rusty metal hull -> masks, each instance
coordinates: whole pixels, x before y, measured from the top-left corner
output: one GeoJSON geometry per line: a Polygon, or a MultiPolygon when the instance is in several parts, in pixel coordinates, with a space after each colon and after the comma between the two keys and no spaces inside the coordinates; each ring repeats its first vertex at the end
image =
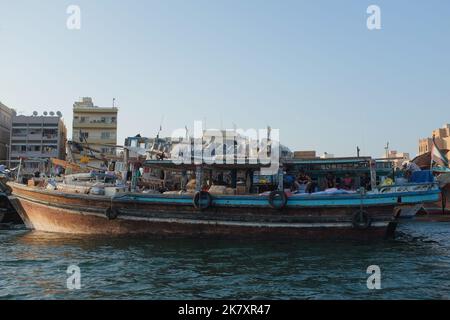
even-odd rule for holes
{"type": "Polygon", "coordinates": [[[75,234],[126,236],[133,235],[148,235],[160,237],[168,236],[173,237],[246,238],[289,239],[381,239],[393,236],[396,224],[392,216],[394,205],[382,205],[364,208],[372,218],[372,224],[367,228],[361,229],[353,227],[352,220],[355,208],[351,207],[307,208],[286,208],[280,211],[271,208],[235,207],[213,207],[203,211],[196,210],[193,206],[182,205],[175,203],[156,204],[133,201],[114,201],[109,197],[67,194],[37,189],[11,183],[13,191],[10,201],[19,213],[28,227],[41,231],[75,234]]]}

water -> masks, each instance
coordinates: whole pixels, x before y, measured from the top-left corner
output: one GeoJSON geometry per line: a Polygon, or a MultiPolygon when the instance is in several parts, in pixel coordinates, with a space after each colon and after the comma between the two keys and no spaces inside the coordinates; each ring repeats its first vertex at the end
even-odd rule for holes
{"type": "Polygon", "coordinates": [[[295,241],[290,242],[254,241],[159,240],[151,239],[103,239],[81,236],[68,236],[21,230],[0,231],[0,299],[210,299],[214,298],[235,299],[448,299],[450,284],[450,223],[419,223],[411,222],[399,226],[399,235],[396,240],[372,243],[344,242],[317,242],[295,241]],[[366,270],[369,265],[380,265],[382,290],[368,290],[366,284],[367,277],[366,270]],[[81,290],[68,290],[66,286],[68,265],[79,265],[81,272],[81,290]]]}

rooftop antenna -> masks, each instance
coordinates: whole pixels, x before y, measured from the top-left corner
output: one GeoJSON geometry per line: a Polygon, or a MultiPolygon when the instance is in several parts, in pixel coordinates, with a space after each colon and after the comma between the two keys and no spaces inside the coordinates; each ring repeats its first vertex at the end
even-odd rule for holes
{"type": "Polygon", "coordinates": [[[390,157],[389,156],[389,142],[387,142],[385,149],[386,154],[386,158],[390,157]]]}
{"type": "Polygon", "coordinates": [[[356,147],[357,151],[357,156],[359,159],[360,155],[360,151],[361,151],[359,147],[359,146],[356,147]]]}
{"type": "Polygon", "coordinates": [[[113,98],[113,100],[112,105],[114,109],[115,106],[115,102],[116,98],[113,98]]]}

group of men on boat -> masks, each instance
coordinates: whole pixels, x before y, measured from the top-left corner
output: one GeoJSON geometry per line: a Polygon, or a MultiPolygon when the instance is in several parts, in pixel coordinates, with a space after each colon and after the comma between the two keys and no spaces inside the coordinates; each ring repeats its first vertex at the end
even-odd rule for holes
{"type": "MultiPolygon", "coordinates": [[[[324,185],[319,186],[317,182],[312,179],[304,170],[301,170],[296,178],[290,174],[285,177],[285,189],[290,189],[291,192],[296,192],[313,193],[320,189],[324,190],[327,189],[334,189],[332,188],[347,190],[355,190],[355,181],[348,172],[342,179],[335,176],[332,172],[328,172],[325,177],[324,185]]],[[[367,173],[361,177],[361,185],[367,189],[365,190],[370,190],[370,179],[367,173]]]]}
{"type": "MultiPolygon", "coordinates": [[[[327,172],[324,178],[320,182],[312,177],[306,170],[301,169],[297,175],[291,174],[286,174],[284,177],[284,190],[288,189],[294,193],[312,193],[325,190],[334,189],[350,191],[362,188],[369,192],[372,188],[370,173],[365,172],[356,177],[349,172],[347,172],[341,177],[337,176],[331,171],[327,172]],[[355,183],[357,179],[359,179],[359,184],[355,183]]],[[[410,181],[414,172],[422,171],[414,162],[406,161],[402,164],[402,168],[398,168],[392,173],[387,176],[380,184],[382,186],[387,186],[395,184],[396,181],[410,181]]]]}

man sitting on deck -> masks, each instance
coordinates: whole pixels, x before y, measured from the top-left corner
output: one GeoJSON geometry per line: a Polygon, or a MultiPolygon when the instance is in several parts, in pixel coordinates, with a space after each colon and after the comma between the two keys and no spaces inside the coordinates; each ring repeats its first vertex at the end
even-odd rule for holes
{"type": "Polygon", "coordinates": [[[313,193],[315,190],[316,185],[315,184],[310,177],[306,174],[304,170],[301,170],[296,181],[297,187],[296,189],[299,190],[303,187],[305,191],[305,193],[313,193]]]}
{"type": "Polygon", "coordinates": [[[346,173],[344,178],[343,180],[342,189],[347,190],[353,190],[354,184],[353,178],[347,173],[346,173]]]}

